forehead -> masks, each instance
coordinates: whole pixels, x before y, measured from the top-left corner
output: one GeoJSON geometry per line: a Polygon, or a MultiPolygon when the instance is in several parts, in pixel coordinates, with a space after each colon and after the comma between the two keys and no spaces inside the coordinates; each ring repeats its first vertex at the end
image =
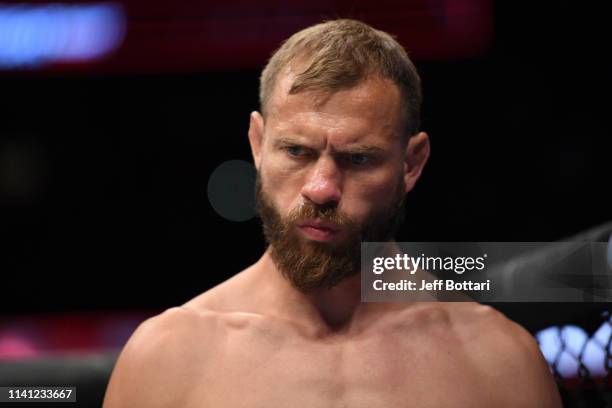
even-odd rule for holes
{"type": "Polygon", "coordinates": [[[324,132],[355,138],[362,136],[373,135],[389,139],[400,138],[401,100],[399,88],[390,80],[377,76],[371,76],[349,89],[343,89],[329,93],[313,90],[307,90],[290,96],[289,91],[296,77],[291,70],[285,70],[278,76],[274,90],[268,102],[266,122],[266,127],[271,129],[273,133],[290,131],[295,133],[324,132]]]}

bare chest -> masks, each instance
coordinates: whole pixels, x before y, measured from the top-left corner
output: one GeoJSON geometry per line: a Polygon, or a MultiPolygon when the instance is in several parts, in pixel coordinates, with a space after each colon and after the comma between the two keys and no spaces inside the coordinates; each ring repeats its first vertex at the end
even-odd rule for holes
{"type": "Polygon", "coordinates": [[[463,350],[429,338],[428,342],[388,334],[367,336],[350,340],[309,340],[286,333],[263,332],[259,330],[248,330],[228,336],[221,344],[211,345],[209,362],[185,389],[189,394],[189,406],[194,408],[217,407],[271,408],[276,407],[340,408],[379,407],[466,407],[491,406],[480,375],[463,350]]]}

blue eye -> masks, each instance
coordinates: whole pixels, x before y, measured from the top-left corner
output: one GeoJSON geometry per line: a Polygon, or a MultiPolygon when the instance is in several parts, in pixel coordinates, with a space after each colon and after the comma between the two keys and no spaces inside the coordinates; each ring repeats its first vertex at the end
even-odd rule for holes
{"type": "Polygon", "coordinates": [[[369,159],[369,157],[365,154],[351,154],[350,156],[350,160],[351,164],[359,166],[362,166],[368,163],[369,159]]]}
{"type": "Polygon", "coordinates": [[[291,146],[287,148],[287,151],[292,155],[298,155],[301,153],[302,149],[298,146],[291,146]]]}
{"type": "Polygon", "coordinates": [[[286,147],[286,152],[287,150],[288,154],[294,157],[300,157],[304,155],[305,153],[304,149],[302,147],[298,146],[290,146],[286,147]]]}

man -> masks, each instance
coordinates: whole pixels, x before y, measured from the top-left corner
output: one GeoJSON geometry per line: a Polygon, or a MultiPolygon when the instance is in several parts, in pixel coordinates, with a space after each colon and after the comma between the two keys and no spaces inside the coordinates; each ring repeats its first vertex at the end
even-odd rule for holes
{"type": "Polygon", "coordinates": [[[402,217],[403,196],[414,187],[429,156],[430,148],[427,133],[419,132],[420,80],[404,49],[387,34],[353,20],[336,20],[310,27],[290,37],[272,57],[261,76],[261,113],[252,112],[248,134],[257,171],[257,200],[268,248],[259,261],[234,277],[190,301],[144,322],[135,332],[118,359],[105,396],[105,408],[204,407],[368,407],[560,407],[559,397],[547,366],[530,334],[492,309],[472,303],[410,302],[400,303],[360,303],[360,241],[391,241],[402,217]]]}

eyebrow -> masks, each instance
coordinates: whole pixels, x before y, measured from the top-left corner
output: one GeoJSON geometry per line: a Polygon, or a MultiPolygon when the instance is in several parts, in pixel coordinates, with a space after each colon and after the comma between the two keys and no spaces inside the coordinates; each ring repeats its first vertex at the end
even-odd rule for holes
{"type": "MultiPolygon", "coordinates": [[[[345,154],[380,154],[386,151],[382,148],[377,146],[371,145],[354,145],[338,150],[338,153],[345,154]]],[[[297,145],[307,147],[309,147],[302,139],[293,137],[283,136],[278,138],[274,142],[274,146],[286,146],[297,145]]]]}
{"type": "Polygon", "coordinates": [[[381,148],[377,146],[369,145],[356,145],[358,146],[349,147],[345,149],[344,148],[341,152],[352,154],[377,154],[384,153],[384,149],[381,148]]]}
{"type": "Polygon", "coordinates": [[[297,138],[292,137],[282,136],[283,137],[279,137],[274,140],[274,145],[277,146],[301,145],[305,145],[303,141],[297,138]]]}

